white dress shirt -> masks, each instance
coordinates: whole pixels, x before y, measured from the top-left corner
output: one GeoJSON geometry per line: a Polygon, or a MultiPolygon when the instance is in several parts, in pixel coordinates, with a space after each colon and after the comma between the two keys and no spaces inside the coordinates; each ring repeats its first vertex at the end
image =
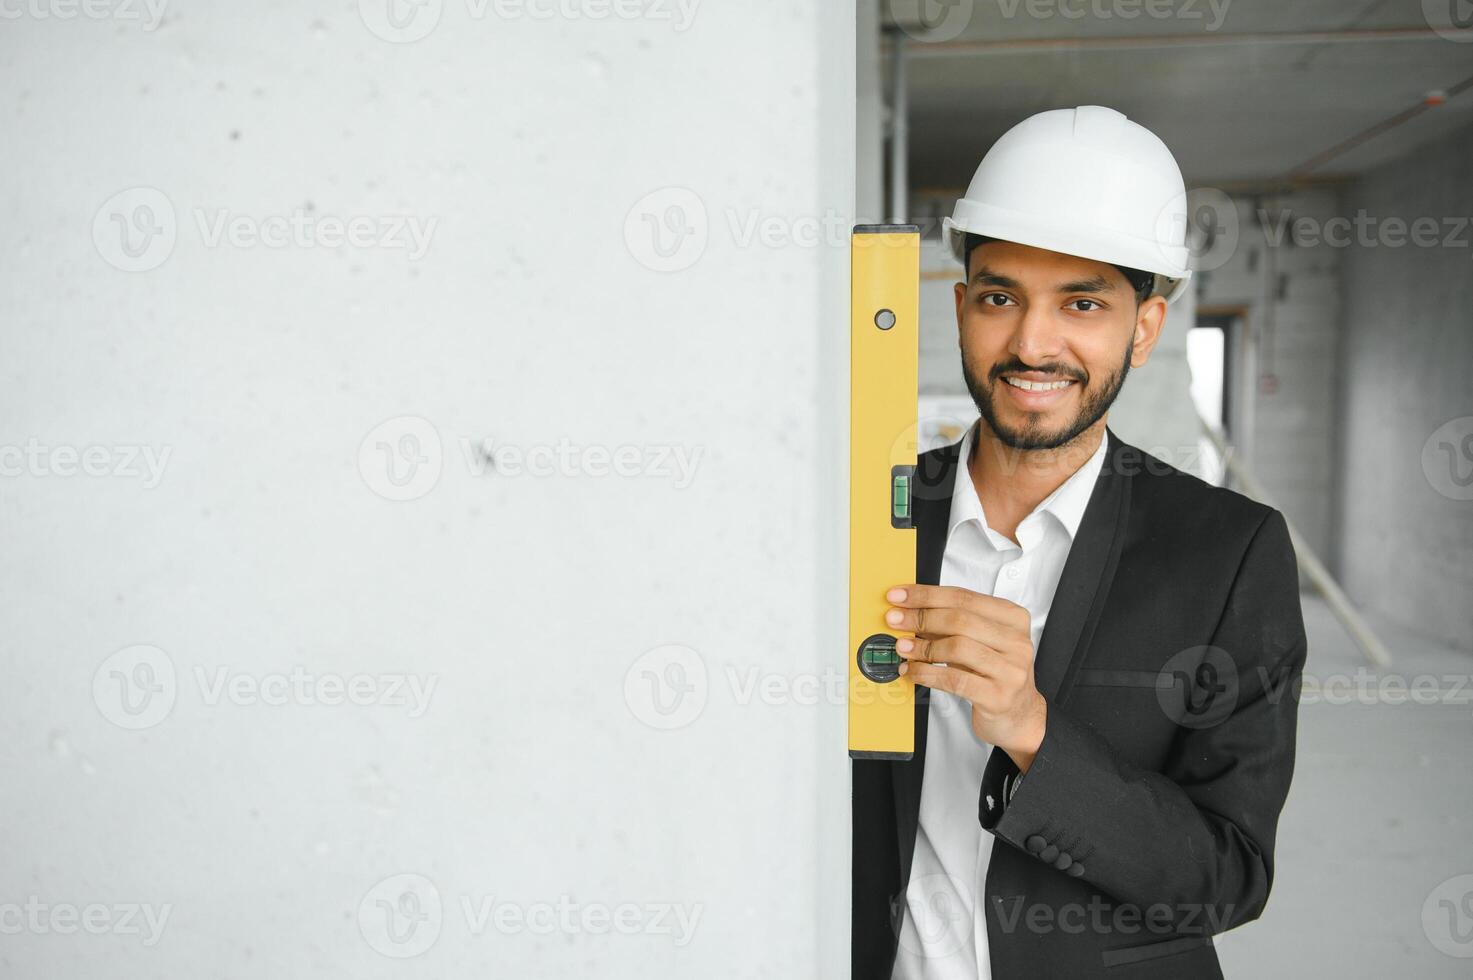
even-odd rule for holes
{"type": "MultiPolygon", "coordinates": [[[[982,777],[992,747],[973,735],[970,703],[949,693],[931,690],[918,829],[893,980],[991,980],[984,894],[993,836],[979,824],[978,805],[982,777]]],[[[1022,521],[1016,530],[1017,544],[989,527],[967,465],[978,428],[974,425],[962,440],[939,584],[997,596],[1025,607],[1031,615],[1031,638],[1036,652],[1066,559],[1104,460],[1107,440],[1103,438],[1096,452],[1022,521]]]]}

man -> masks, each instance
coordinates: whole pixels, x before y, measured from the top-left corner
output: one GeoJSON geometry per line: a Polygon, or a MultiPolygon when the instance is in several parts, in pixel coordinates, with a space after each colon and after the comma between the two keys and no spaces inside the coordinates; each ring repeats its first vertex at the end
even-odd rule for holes
{"type": "Polygon", "coordinates": [[[1260,915],[1272,883],[1274,831],[1292,776],[1298,683],[1306,653],[1295,562],[1284,517],[1272,509],[1184,474],[1120,441],[1106,427],[1106,413],[1130,370],[1145,365],[1164,325],[1168,303],[1187,280],[1184,185],[1175,161],[1160,139],[1114,110],[1094,106],[1040,113],[1013,128],[990,150],[944,231],[966,274],[954,291],[964,376],[982,418],[958,444],[921,457],[917,491],[918,579],[890,590],[887,623],[899,635],[905,674],[917,684],[916,749],[912,760],[853,763],[853,977],[900,980],[1221,977],[1211,936],[1260,915]]]}

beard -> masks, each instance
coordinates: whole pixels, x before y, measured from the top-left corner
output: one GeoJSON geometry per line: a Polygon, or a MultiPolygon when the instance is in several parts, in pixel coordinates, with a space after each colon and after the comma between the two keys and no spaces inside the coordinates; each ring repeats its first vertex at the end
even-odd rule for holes
{"type": "Polygon", "coordinates": [[[1051,450],[1067,445],[1103,417],[1118,396],[1130,368],[1132,349],[1127,343],[1123,360],[1117,371],[1093,385],[1087,372],[1057,364],[1027,365],[1013,357],[990,367],[986,384],[982,382],[972,372],[965,348],[962,352],[962,365],[965,382],[979,413],[1002,444],[1015,450],[1051,450]],[[1081,388],[1082,399],[1075,417],[1062,427],[1051,431],[1042,427],[1042,413],[1025,412],[1026,421],[1019,427],[1008,426],[999,419],[993,396],[993,386],[1001,381],[1002,373],[1031,371],[1046,372],[1073,379],[1081,388]]]}

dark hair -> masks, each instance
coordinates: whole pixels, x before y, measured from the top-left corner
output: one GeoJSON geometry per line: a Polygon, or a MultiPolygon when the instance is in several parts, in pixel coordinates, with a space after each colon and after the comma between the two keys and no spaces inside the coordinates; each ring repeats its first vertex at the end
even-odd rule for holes
{"type": "MultiPolygon", "coordinates": [[[[1155,274],[1150,272],[1110,263],[1124,276],[1134,290],[1138,304],[1153,294],[1155,282],[1155,274]]],[[[971,233],[966,233],[964,238],[963,253],[964,276],[970,271],[970,255],[975,248],[986,243],[1001,240],[971,233]]]]}

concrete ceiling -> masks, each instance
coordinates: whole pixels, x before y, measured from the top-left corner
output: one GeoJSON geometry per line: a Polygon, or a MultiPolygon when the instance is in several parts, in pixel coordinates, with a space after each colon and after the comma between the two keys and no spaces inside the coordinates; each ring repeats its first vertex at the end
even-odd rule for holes
{"type": "MultiPolygon", "coordinates": [[[[963,187],[985,151],[1004,130],[1032,112],[1081,104],[1109,104],[1152,129],[1171,147],[1191,184],[1229,187],[1275,180],[1335,145],[1420,103],[1429,90],[1446,90],[1473,76],[1473,27],[1454,40],[1432,29],[1448,24],[1446,9],[1468,0],[1295,0],[1143,0],[880,0],[886,23],[907,27],[911,186],[920,190],[963,187]],[[918,3],[928,3],[938,27],[926,41],[914,14],[918,3]],[[1336,38],[1268,37],[1311,32],[1334,34],[1336,38]]],[[[1345,178],[1375,167],[1442,133],[1473,123],[1473,87],[1309,172],[1313,179],[1345,178]]]]}

